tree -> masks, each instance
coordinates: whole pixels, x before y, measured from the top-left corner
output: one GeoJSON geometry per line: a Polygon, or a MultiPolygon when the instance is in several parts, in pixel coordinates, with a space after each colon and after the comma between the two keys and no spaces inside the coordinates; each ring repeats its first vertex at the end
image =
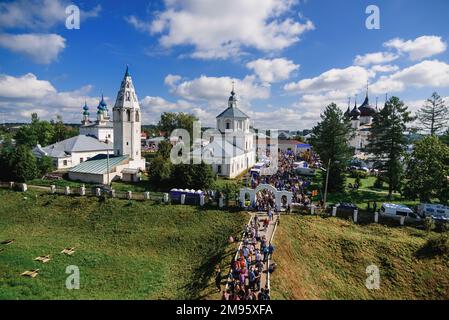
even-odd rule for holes
{"type": "Polygon", "coordinates": [[[33,113],[31,117],[31,124],[27,125],[21,127],[16,134],[15,138],[18,145],[25,145],[31,148],[35,147],[38,143],[44,146],[49,145],[53,140],[54,134],[54,130],[53,126],[50,122],[46,121],[41,121],[38,117],[36,113],[33,113]]]}
{"type": "Polygon", "coordinates": [[[12,176],[16,181],[24,182],[28,180],[31,180],[37,177],[38,171],[35,157],[31,151],[27,146],[22,145],[17,147],[13,152],[11,156],[10,165],[12,176]]]}
{"type": "Polygon", "coordinates": [[[157,126],[160,131],[164,131],[166,137],[169,137],[173,130],[178,129],[184,129],[188,131],[190,135],[191,143],[192,145],[193,141],[193,122],[199,120],[195,116],[186,113],[180,112],[178,113],[164,112],[161,116],[160,120],[157,126]]]}
{"type": "Polygon", "coordinates": [[[211,165],[201,162],[201,164],[197,164],[193,165],[194,168],[193,186],[194,189],[199,189],[203,190],[210,189],[214,183],[216,176],[212,169],[211,165]]]}
{"type": "Polygon", "coordinates": [[[160,142],[158,146],[158,150],[157,153],[165,159],[170,159],[170,155],[172,147],[173,147],[171,143],[168,141],[164,140],[160,142]]]}
{"type": "MultiPolygon", "coordinates": [[[[447,189],[447,177],[449,174],[449,148],[444,144],[435,136],[428,136],[415,144],[413,153],[407,163],[406,177],[408,181],[405,188],[405,193],[408,197],[413,199],[418,198],[423,202],[430,202],[432,198],[441,197],[447,189]]],[[[440,201],[445,201],[445,199],[440,199],[440,201]]]]}
{"type": "Polygon", "coordinates": [[[347,141],[351,138],[353,131],[349,120],[345,118],[342,111],[332,102],[325,110],[321,117],[321,121],[312,130],[311,143],[315,152],[319,155],[323,163],[327,167],[330,162],[328,191],[344,191],[345,181],[345,177],[344,172],[353,152],[352,148],[348,145],[347,141]]]}
{"type": "Polygon", "coordinates": [[[42,157],[37,159],[37,165],[38,171],[40,176],[43,176],[50,172],[51,172],[54,170],[54,166],[53,162],[51,158],[47,156],[42,156],[42,157]]]}
{"type": "Polygon", "coordinates": [[[163,156],[157,155],[150,163],[149,172],[148,174],[150,183],[158,188],[165,188],[170,186],[171,182],[173,166],[169,160],[162,157],[163,156]]]}
{"type": "Polygon", "coordinates": [[[445,133],[440,137],[441,141],[447,145],[448,147],[449,145],[449,129],[447,129],[445,133]]]}
{"type": "Polygon", "coordinates": [[[391,97],[380,111],[374,115],[368,147],[368,151],[376,157],[377,169],[383,171],[389,186],[389,190],[388,197],[391,199],[393,191],[399,191],[403,172],[403,166],[402,162],[404,157],[407,144],[407,140],[404,133],[406,130],[406,124],[413,121],[407,106],[397,97],[391,97]]]}
{"type": "Polygon", "coordinates": [[[57,117],[56,121],[51,120],[51,124],[53,127],[53,135],[51,139],[50,144],[58,142],[69,138],[75,136],[79,134],[79,130],[73,128],[65,125],[60,115],[57,115],[57,117]]]}
{"type": "Polygon", "coordinates": [[[11,157],[14,150],[14,146],[12,142],[12,140],[10,136],[5,134],[4,136],[3,134],[3,141],[1,145],[0,152],[0,180],[7,181],[13,180],[11,169],[11,157]]]}
{"type": "Polygon", "coordinates": [[[423,126],[423,128],[429,131],[431,135],[435,135],[441,132],[443,128],[445,128],[449,119],[449,108],[445,104],[445,102],[435,91],[429,99],[427,99],[426,103],[417,113],[418,120],[419,120],[423,126]]]}

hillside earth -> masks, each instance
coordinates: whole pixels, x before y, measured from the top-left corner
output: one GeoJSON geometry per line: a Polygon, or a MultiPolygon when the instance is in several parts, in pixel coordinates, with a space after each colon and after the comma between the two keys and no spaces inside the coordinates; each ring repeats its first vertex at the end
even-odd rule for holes
{"type": "Polygon", "coordinates": [[[296,216],[283,216],[276,232],[274,261],[279,266],[271,278],[272,299],[449,299],[449,258],[439,256],[427,256],[420,254],[428,239],[439,235],[433,232],[429,232],[411,227],[388,226],[376,224],[357,225],[348,220],[340,218],[294,215],[296,216]],[[380,269],[380,288],[376,290],[369,290],[364,286],[367,277],[366,268],[374,264],[380,269]]]}
{"type": "Polygon", "coordinates": [[[228,245],[228,236],[239,234],[248,219],[247,213],[207,210],[192,206],[160,205],[155,203],[112,199],[104,201],[95,198],[58,196],[34,192],[23,193],[0,190],[0,241],[14,239],[14,243],[0,245],[0,299],[203,299],[220,298],[214,286],[214,271],[217,264],[221,264],[224,278],[237,245],[228,245]],[[80,290],[66,290],[66,267],[72,265],[80,268],[80,290]],[[21,272],[39,268],[39,275],[35,278],[22,277],[21,272]],[[51,260],[46,263],[36,262],[35,257],[50,254],[51,260]],[[65,247],[75,247],[75,253],[70,256],[59,253],[65,247]]]}

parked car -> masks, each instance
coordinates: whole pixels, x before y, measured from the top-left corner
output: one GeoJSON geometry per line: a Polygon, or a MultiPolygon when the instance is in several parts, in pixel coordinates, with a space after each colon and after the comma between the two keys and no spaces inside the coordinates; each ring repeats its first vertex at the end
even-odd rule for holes
{"type": "Polygon", "coordinates": [[[358,207],[355,204],[351,203],[340,203],[336,205],[337,209],[337,213],[351,213],[351,214],[357,209],[358,211],[358,207]]]}
{"type": "Polygon", "coordinates": [[[405,217],[405,221],[413,222],[420,221],[421,217],[408,207],[403,205],[397,204],[383,203],[380,208],[379,212],[381,216],[389,217],[391,218],[400,219],[401,217],[405,217]]]}
{"type": "Polygon", "coordinates": [[[421,204],[417,206],[417,212],[419,216],[423,218],[430,217],[434,220],[440,222],[445,222],[449,221],[449,207],[439,204],[421,204]]]}

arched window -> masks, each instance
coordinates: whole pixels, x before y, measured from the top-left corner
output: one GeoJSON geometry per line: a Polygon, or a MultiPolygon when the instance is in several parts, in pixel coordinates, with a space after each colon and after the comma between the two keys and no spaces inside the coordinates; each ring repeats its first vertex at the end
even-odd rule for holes
{"type": "Polygon", "coordinates": [[[127,115],[127,121],[131,121],[131,113],[129,109],[126,111],[127,115]]]}
{"type": "Polygon", "coordinates": [[[136,111],[135,121],[138,122],[140,121],[139,113],[140,112],[136,111]]]}
{"type": "Polygon", "coordinates": [[[231,125],[229,121],[228,121],[224,124],[226,125],[226,129],[230,129],[230,125],[231,125]]]}

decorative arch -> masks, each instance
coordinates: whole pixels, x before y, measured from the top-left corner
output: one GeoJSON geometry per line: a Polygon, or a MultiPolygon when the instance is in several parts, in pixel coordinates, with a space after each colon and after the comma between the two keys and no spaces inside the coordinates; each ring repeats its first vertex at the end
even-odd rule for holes
{"type": "Polygon", "coordinates": [[[273,186],[269,184],[260,184],[254,189],[248,188],[244,188],[240,189],[240,194],[239,198],[241,203],[244,208],[245,206],[245,199],[247,194],[251,195],[250,196],[251,208],[256,204],[256,197],[257,193],[263,190],[268,190],[272,192],[275,196],[275,203],[277,208],[280,209],[282,208],[282,204],[281,200],[284,195],[287,200],[286,206],[291,205],[293,197],[293,193],[285,190],[279,191],[273,186]]]}

